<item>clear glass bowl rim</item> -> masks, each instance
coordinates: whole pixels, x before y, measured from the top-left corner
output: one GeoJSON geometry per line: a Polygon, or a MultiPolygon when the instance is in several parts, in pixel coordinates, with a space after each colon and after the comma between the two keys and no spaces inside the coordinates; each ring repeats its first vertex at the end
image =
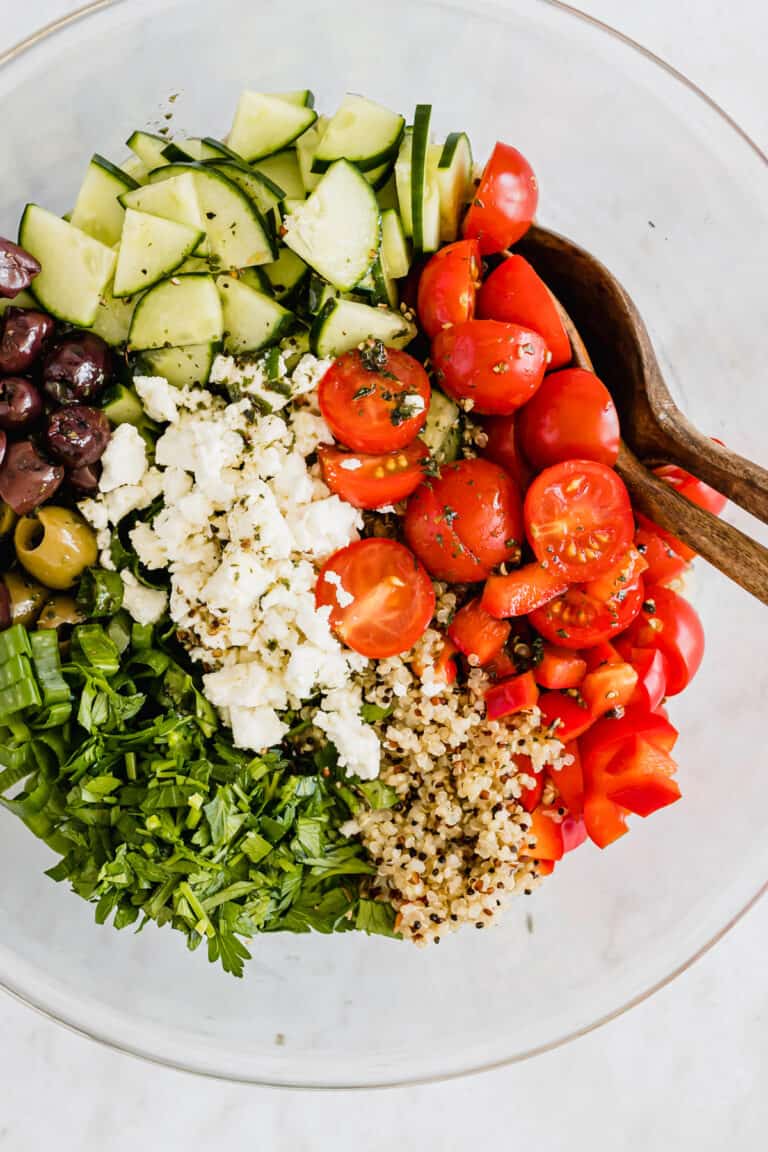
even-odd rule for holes
{"type": "MultiPolygon", "coordinates": [[[[223,1081],[302,1090],[324,1090],[385,1088],[440,1082],[480,1073],[520,1062],[556,1049],[609,1023],[643,1002],[668,985],[706,954],[755,906],[768,889],[767,879],[759,887],[745,905],[687,959],[666,975],[620,1005],[584,1026],[567,1032],[549,1042],[500,1060],[478,1064],[474,1067],[435,1075],[360,1084],[296,1084],[222,1074],[178,1061],[159,1057],[136,1045],[128,1046],[117,1039],[82,1026],[73,1018],[54,1012],[27,992],[22,992],[0,976],[0,988],[21,1003],[76,1034],[120,1052],[154,1064],[223,1081]]],[[[556,9],[593,27],[603,34],[620,42],[652,63],[706,104],[742,141],[767,168],[768,154],[726,110],[693,81],[658,55],[629,36],[596,17],[560,0],[535,0],[540,4],[556,9]]],[[[43,26],[0,54],[0,68],[6,67],[44,40],[50,39],[71,26],[130,0],[91,0],[43,26]]],[[[447,7],[454,7],[450,0],[443,0],[447,7]]]]}

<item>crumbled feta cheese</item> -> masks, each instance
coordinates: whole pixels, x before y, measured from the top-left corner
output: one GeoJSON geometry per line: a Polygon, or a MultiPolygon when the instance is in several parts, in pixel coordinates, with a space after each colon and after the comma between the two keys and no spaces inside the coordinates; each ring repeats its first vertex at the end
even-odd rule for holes
{"type": "Polygon", "coordinates": [[[332,570],[328,570],[324,575],[323,579],[327,583],[335,587],[335,598],[338,605],[342,608],[350,606],[354,601],[354,596],[343,586],[342,577],[336,572],[332,570]]]}
{"type": "Polygon", "coordinates": [[[179,391],[163,377],[151,376],[134,376],[133,383],[147,415],[153,420],[160,422],[170,422],[176,419],[179,391]]]}
{"type": "Polygon", "coordinates": [[[237,747],[249,749],[257,748],[264,749],[279,745],[288,728],[273,709],[265,707],[251,708],[236,706],[229,709],[234,743],[237,747]]]}
{"type": "Polygon", "coordinates": [[[368,779],[378,775],[380,760],[380,745],[375,731],[360,718],[361,692],[359,687],[346,686],[327,693],[321,709],[315,716],[315,725],[323,730],[337,749],[340,764],[349,773],[368,779]]]}
{"type": "Polygon", "coordinates": [[[123,605],[132,617],[141,625],[148,625],[156,623],[163,615],[166,609],[168,599],[165,591],[148,588],[140,583],[130,571],[124,570],[121,575],[124,588],[123,595],[123,605]]]}
{"type": "Polygon", "coordinates": [[[319,359],[310,354],[305,354],[298,363],[292,374],[292,391],[294,396],[304,395],[315,390],[318,386],[321,380],[333,363],[333,359],[319,359]]]}
{"type": "Polygon", "coordinates": [[[308,456],[317,450],[319,444],[333,444],[334,438],[328,426],[323,418],[309,411],[301,410],[295,414],[292,423],[296,450],[303,456],[308,456]]]}
{"type": "Polygon", "coordinates": [[[102,472],[99,484],[101,493],[109,493],[124,485],[140,485],[147,469],[146,446],[144,439],[133,425],[124,423],[115,428],[101,460],[102,464],[102,472]]]}

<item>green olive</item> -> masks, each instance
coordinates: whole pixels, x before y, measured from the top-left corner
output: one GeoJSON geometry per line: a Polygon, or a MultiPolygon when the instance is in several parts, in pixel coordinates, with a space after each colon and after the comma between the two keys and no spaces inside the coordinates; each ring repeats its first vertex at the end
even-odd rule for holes
{"type": "Polygon", "coordinates": [[[61,594],[53,597],[45,604],[37,620],[37,628],[42,629],[58,629],[65,625],[75,625],[82,622],[85,618],[78,608],[73,597],[65,594],[61,594]]]}
{"type": "Polygon", "coordinates": [[[21,571],[14,570],[5,573],[2,578],[9,594],[11,609],[12,622],[29,626],[35,622],[48,596],[48,591],[21,571]]]}
{"type": "Polygon", "coordinates": [[[86,568],[96,563],[98,555],[95,533],[73,509],[47,505],[37,509],[34,514],[20,518],[14,532],[14,544],[18,559],[31,575],[52,589],[63,590],[70,588],[86,568]]]}
{"type": "Polygon", "coordinates": [[[13,531],[17,518],[16,513],[4,502],[0,500],[0,538],[7,536],[13,531]]]}

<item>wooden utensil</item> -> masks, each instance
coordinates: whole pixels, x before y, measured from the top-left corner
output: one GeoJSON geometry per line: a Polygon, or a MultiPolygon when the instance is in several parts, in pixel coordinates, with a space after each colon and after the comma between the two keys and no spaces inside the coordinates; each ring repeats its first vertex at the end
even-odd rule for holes
{"type": "Polygon", "coordinates": [[[696,506],[652,473],[646,465],[677,464],[715,488],[749,512],[768,524],[768,470],[703,437],[677,408],[664,381],[646,327],[629,295],[603,264],[568,239],[539,227],[533,227],[514,249],[531,263],[555,296],[571,341],[575,365],[594,369],[610,390],[619,411],[623,436],[616,468],[630,491],[635,507],[673,534],[748,591],[768,605],[768,549],[710,513],[696,506]]]}

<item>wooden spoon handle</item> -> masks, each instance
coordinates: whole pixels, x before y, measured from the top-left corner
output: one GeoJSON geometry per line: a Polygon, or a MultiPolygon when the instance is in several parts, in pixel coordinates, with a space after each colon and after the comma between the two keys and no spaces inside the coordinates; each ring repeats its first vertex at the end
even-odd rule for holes
{"type": "Polygon", "coordinates": [[[635,507],[655,522],[673,533],[727,576],[763,602],[768,604],[768,549],[748,537],[739,530],[693,504],[645,468],[626,445],[622,443],[616,468],[630,492],[635,507]]]}
{"type": "Polygon", "coordinates": [[[764,522],[768,524],[768,470],[716,443],[700,433],[675,406],[654,405],[658,423],[665,433],[666,442],[661,449],[665,462],[679,465],[715,489],[764,522]]]}

